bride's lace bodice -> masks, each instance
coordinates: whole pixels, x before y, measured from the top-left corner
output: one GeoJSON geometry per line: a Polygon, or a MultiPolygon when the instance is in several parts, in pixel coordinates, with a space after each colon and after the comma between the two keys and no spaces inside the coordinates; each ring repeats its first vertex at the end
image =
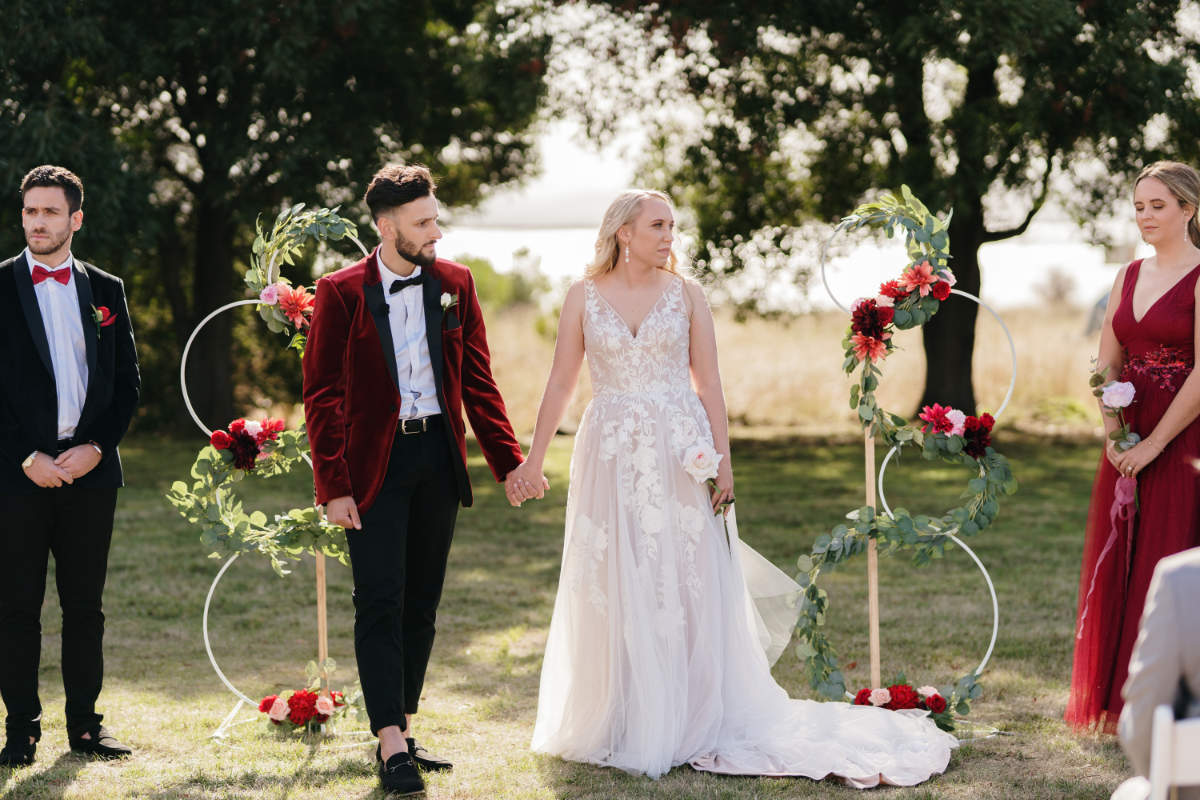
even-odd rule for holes
{"type": "Polygon", "coordinates": [[[590,278],[585,283],[585,310],[583,326],[588,364],[595,395],[690,391],[689,358],[690,324],[683,296],[683,279],[673,279],[640,324],[637,335],[633,335],[626,323],[602,296],[590,278]]]}

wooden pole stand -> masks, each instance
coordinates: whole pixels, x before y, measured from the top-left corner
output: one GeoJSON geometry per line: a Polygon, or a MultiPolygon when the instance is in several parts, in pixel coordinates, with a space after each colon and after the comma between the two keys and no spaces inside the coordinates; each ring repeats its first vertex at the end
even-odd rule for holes
{"type": "MultiPolygon", "coordinates": [[[[867,556],[868,585],[869,647],[871,679],[871,687],[876,688],[882,687],[881,670],[878,582],[878,556],[876,539],[872,538],[868,541],[867,556]]],[[[864,433],[866,491],[865,493],[866,505],[874,511],[876,507],[874,438],[869,424],[864,433]]]]}
{"type": "Polygon", "coordinates": [[[317,606],[318,650],[318,662],[321,680],[321,691],[326,694],[330,693],[329,678],[325,665],[328,658],[328,635],[326,593],[326,558],[322,552],[315,553],[317,606]]]}

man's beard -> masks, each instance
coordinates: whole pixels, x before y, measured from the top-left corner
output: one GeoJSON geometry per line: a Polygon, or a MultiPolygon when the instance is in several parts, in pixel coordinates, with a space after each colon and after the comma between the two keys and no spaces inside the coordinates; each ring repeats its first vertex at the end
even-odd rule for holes
{"type": "Polygon", "coordinates": [[[30,238],[28,234],[26,235],[27,243],[31,253],[35,255],[43,255],[52,254],[63,246],[67,241],[70,236],[70,232],[64,233],[59,237],[55,237],[53,233],[48,230],[43,233],[49,237],[48,241],[42,244],[36,246],[30,238]]]}
{"type": "Polygon", "coordinates": [[[430,255],[425,255],[422,248],[416,245],[402,235],[398,235],[395,244],[397,252],[400,256],[408,261],[421,267],[426,268],[432,265],[436,259],[436,251],[430,255]]]}

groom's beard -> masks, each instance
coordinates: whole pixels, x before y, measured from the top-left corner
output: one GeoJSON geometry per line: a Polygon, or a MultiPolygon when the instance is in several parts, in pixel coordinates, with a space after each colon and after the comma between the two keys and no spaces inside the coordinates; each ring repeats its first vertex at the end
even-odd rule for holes
{"type": "Polygon", "coordinates": [[[45,230],[40,230],[35,232],[37,233],[46,237],[46,238],[36,243],[26,234],[27,244],[31,254],[40,256],[54,253],[66,243],[71,234],[69,230],[57,237],[53,231],[45,230]]]}
{"type": "Polygon", "coordinates": [[[422,247],[417,245],[399,233],[395,242],[396,251],[399,255],[411,263],[424,268],[431,266],[437,258],[435,250],[429,254],[425,254],[422,247]]]}

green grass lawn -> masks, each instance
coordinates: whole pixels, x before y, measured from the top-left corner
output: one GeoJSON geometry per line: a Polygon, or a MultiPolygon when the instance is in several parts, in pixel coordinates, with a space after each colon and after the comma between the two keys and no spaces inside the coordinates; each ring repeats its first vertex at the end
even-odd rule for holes
{"type": "MultiPolygon", "coordinates": [[[[124,446],[128,488],[121,493],[107,588],[107,673],[100,708],[115,733],[137,751],[124,763],[89,762],[69,754],[63,729],[58,602],[49,596],[43,617],[42,681],[45,732],[34,767],[0,771],[2,797],[22,800],[228,798],[377,798],[370,743],[354,734],[307,740],[268,732],[255,709],[244,709],[225,742],[209,738],[235,702],[208,665],[201,635],[202,602],[220,563],[206,557],[197,535],[161,497],[172,481],[185,477],[197,446],[139,438],[124,446]]],[[[569,439],[560,437],[550,452],[548,500],[512,510],[478,458],[472,461],[476,506],[461,513],[439,620],[439,632],[416,733],[435,751],[457,762],[453,773],[428,777],[430,798],[769,798],[850,797],[854,790],[809,780],[717,777],[679,768],[657,781],[529,753],[540,665],[559,570],[569,439]]],[[[918,788],[878,790],[895,798],[1106,798],[1128,769],[1113,739],[1072,735],[1061,721],[1069,677],[1074,606],[1086,500],[1099,446],[1009,442],[1001,431],[999,442],[1013,461],[1022,491],[1004,504],[997,522],[971,543],[993,575],[1001,605],[1001,632],[971,718],[1004,734],[960,747],[945,774],[918,788]]],[[[741,535],[787,571],[816,538],[862,501],[862,449],[787,439],[735,441],[741,535]]],[[[987,648],[992,612],[981,574],[962,551],[919,570],[900,557],[880,561],[884,677],[903,669],[914,683],[940,684],[973,668],[987,648]]],[[[303,664],[315,656],[314,580],[311,558],[281,580],[261,557],[244,556],[231,567],[218,590],[210,622],[215,654],[229,678],[252,698],[303,685],[303,664]]],[[[865,558],[822,580],[831,595],[830,625],[852,686],[867,684],[865,558]]],[[[935,466],[910,455],[888,474],[888,500],[914,511],[936,513],[953,504],[966,479],[959,468],[935,466]]],[[[334,684],[354,679],[350,571],[334,562],[330,569],[330,652],[342,665],[334,684]]],[[[247,505],[268,511],[299,505],[311,496],[310,476],[300,474],[262,484],[243,483],[247,505]]],[[[808,694],[800,664],[787,652],[775,669],[776,678],[796,697],[808,694]]]]}

